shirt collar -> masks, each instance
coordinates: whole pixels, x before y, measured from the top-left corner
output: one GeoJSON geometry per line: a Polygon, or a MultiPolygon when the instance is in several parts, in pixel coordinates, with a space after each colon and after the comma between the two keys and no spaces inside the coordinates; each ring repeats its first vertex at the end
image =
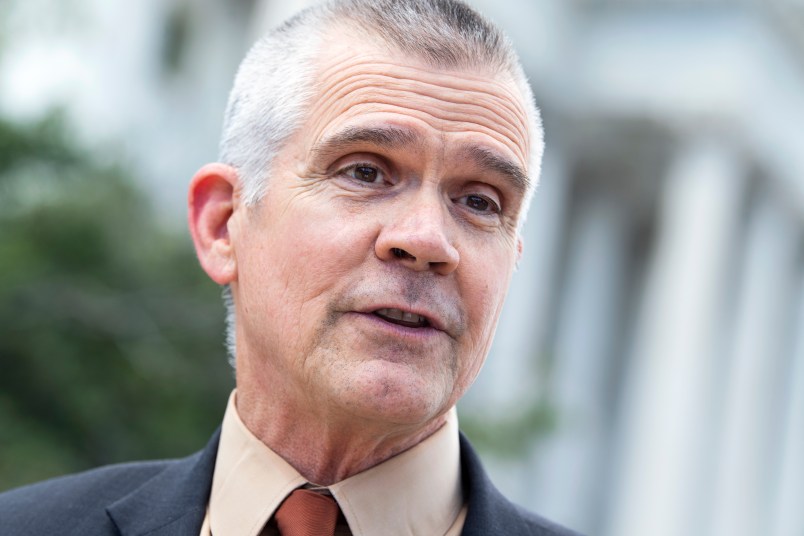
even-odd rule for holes
{"type": "MultiPolygon", "coordinates": [[[[462,510],[463,502],[460,475],[460,459],[457,416],[453,407],[447,414],[446,424],[425,440],[404,452],[378,465],[330,486],[329,490],[338,502],[354,536],[373,534],[446,534],[462,510]]],[[[308,482],[294,468],[252,434],[237,415],[234,391],[229,399],[223,422],[208,511],[212,534],[238,534],[256,536],[288,494],[308,482]]]]}

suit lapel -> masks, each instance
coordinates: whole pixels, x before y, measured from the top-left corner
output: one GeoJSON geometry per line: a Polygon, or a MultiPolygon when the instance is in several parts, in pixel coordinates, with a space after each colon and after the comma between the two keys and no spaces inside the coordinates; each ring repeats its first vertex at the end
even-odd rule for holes
{"type": "Polygon", "coordinates": [[[522,516],[515,506],[502,495],[494,486],[486,474],[477,455],[462,432],[460,438],[463,487],[468,508],[467,517],[462,532],[462,536],[485,536],[489,534],[531,534],[530,530],[522,520],[522,516]]]}
{"type": "Polygon", "coordinates": [[[131,493],[108,506],[107,512],[117,526],[122,536],[133,536],[146,534],[150,536],[177,535],[198,536],[203,521],[210,492],[220,432],[218,430],[204,449],[192,456],[173,462],[161,472],[131,493]]]}

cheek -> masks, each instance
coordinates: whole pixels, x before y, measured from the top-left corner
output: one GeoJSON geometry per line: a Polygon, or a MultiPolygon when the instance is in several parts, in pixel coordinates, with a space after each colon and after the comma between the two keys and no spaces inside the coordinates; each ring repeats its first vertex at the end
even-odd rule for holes
{"type": "Polygon", "coordinates": [[[325,219],[320,212],[316,212],[304,229],[295,229],[291,231],[290,248],[283,253],[293,259],[287,268],[287,277],[296,278],[303,274],[306,279],[305,284],[308,291],[315,295],[331,287],[340,280],[355,276],[355,270],[360,267],[373,252],[373,237],[377,235],[372,230],[371,222],[363,221],[357,216],[343,217],[339,214],[325,219]]]}
{"type": "Polygon", "coordinates": [[[343,286],[351,284],[360,274],[358,269],[373,252],[373,243],[370,224],[353,218],[344,218],[325,210],[318,209],[307,211],[287,211],[282,219],[271,226],[272,231],[266,233],[256,249],[257,258],[252,257],[251,273],[258,273],[262,289],[253,289],[276,303],[266,303],[270,308],[282,304],[289,315],[296,318],[296,328],[305,323],[304,318],[319,322],[321,309],[327,307],[343,286]]]}

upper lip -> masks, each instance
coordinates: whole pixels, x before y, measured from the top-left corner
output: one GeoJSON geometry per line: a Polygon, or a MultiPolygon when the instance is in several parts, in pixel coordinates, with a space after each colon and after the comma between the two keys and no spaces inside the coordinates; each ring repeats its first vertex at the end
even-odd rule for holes
{"type": "Polygon", "coordinates": [[[396,309],[401,311],[404,313],[410,313],[424,317],[427,321],[429,326],[440,331],[446,331],[445,323],[434,311],[418,308],[413,308],[406,306],[401,306],[397,304],[382,304],[380,305],[373,305],[368,307],[362,308],[358,312],[366,314],[372,314],[383,309],[396,309]]]}

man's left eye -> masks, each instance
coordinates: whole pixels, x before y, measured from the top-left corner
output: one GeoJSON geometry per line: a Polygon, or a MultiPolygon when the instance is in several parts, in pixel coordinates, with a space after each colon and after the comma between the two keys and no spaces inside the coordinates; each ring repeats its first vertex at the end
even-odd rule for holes
{"type": "Polygon", "coordinates": [[[471,194],[462,198],[464,202],[468,207],[477,212],[498,214],[501,211],[499,205],[494,201],[486,196],[477,194],[471,194]]]}
{"type": "Polygon", "coordinates": [[[375,166],[367,164],[357,164],[345,169],[343,173],[361,182],[368,183],[376,183],[384,181],[384,173],[375,166]]]}

